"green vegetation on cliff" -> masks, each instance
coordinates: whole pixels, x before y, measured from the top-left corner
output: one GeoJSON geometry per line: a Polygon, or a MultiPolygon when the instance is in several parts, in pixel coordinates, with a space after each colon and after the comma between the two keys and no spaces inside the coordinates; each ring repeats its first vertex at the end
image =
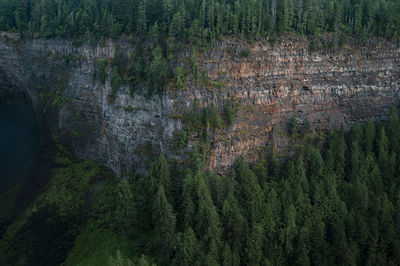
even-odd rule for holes
{"type": "Polygon", "coordinates": [[[51,177],[42,194],[24,210],[12,220],[13,210],[17,209],[19,193],[19,186],[0,197],[0,205],[2,209],[0,219],[0,224],[5,226],[0,239],[0,265],[56,265],[64,262],[66,256],[73,245],[76,237],[93,214],[90,202],[96,202],[98,193],[93,190],[95,186],[109,181],[113,175],[99,163],[92,161],[82,161],[72,158],[58,143],[59,149],[52,163],[51,177]]]}

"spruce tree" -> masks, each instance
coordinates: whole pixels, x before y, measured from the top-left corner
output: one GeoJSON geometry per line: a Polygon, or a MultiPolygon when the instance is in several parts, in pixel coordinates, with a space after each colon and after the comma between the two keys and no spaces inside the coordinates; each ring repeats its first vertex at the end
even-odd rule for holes
{"type": "Polygon", "coordinates": [[[198,257],[200,251],[198,241],[194,232],[191,227],[187,227],[183,233],[179,233],[177,240],[177,248],[175,258],[173,262],[174,265],[179,265],[186,266],[197,265],[199,264],[198,257]]]}
{"type": "Polygon", "coordinates": [[[224,238],[230,246],[239,250],[241,250],[245,236],[247,233],[247,222],[240,212],[239,210],[239,206],[235,198],[232,189],[228,195],[223,204],[222,209],[221,220],[224,226],[224,238]]]}
{"type": "Polygon", "coordinates": [[[246,247],[247,261],[247,265],[251,265],[253,266],[260,265],[260,264],[262,257],[262,248],[264,232],[263,233],[263,228],[260,224],[256,224],[254,225],[253,225],[249,234],[248,234],[246,247]]]}
{"type": "Polygon", "coordinates": [[[262,219],[263,208],[264,206],[262,201],[263,195],[262,190],[257,181],[257,179],[253,172],[250,170],[247,164],[241,156],[239,158],[235,166],[235,179],[237,182],[235,190],[237,194],[237,198],[240,205],[243,209],[244,216],[253,223],[259,223],[262,219]]]}
{"type": "Polygon", "coordinates": [[[168,202],[167,198],[165,194],[163,185],[160,183],[158,190],[152,209],[152,217],[155,228],[154,228],[158,238],[158,242],[159,242],[163,252],[165,261],[168,262],[170,261],[171,249],[172,249],[175,236],[175,227],[176,219],[172,206],[168,202]]]}
{"type": "Polygon", "coordinates": [[[149,66],[148,71],[148,84],[150,87],[150,92],[161,92],[163,89],[167,76],[168,66],[166,60],[163,55],[162,50],[160,46],[157,46],[153,49],[152,54],[152,59],[149,66]]]}
{"type": "Polygon", "coordinates": [[[135,211],[133,195],[129,184],[127,180],[121,180],[118,185],[118,190],[115,215],[117,226],[122,230],[125,242],[127,241],[127,232],[133,223],[135,216],[135,211]]]}
{"type": "MultiPolygon", "coordinates": [[[[169,196],[169,190],[171,187],[171,180],[169,167],[168,163],[166,159],[163,155],[159,155],[158,159],[157,160],[152,166],[150,170],[149,177],[150,178],[152,179],[155,184],[159,185],[159,184],[163,185],[165,191],[167,196],[169,196]]],[[[152,184],[151,190],[155,189],[154,188],[152,184]]]]}
{"type": "Polygon", "coordinates": [[[397,155],[399,154],[400,150],[400,122],[398,114],[398,110],[396,106],[392,105],[394,106],[391,106],[390,111],[388,117],[387,126],[388,138],[390,142],[390,151],[397,155]]]}
{"type": "Polygon", "coordinates": [[[182,181],[182,216],[181,220],[183,221],[183,228],[185,229],[189,227],[193,227],[195,223],[195,219],[194,219],[196,211],[196,202],[197,194],[196,196],[197,190],[196,192],[197,185],[193,176],[191,170],[187,171],[183,180],[182,181]]]}
{"type": "Polygon", "coordinates": [[[136,13],[137,11],[136,18],[136,30],[139,34],[143,34],[146,32],[147,28],[146,8],[147,4],[147,0],[138,0],[138,3],[136,13]]]}
{"type": "Polygon", "coordinates": [[[219,261],[219,253],[221,242],[222,231],[219,216],[216,208],[212,200],[209,189],[205,181],[203,176],[200,176],[198,182],[197,194],[198,200],[198,210],[196,215],[197,233],[200,237],[202,241],[203,245],[203,249],[206,255],[207,259],[212,259],[210,263],[214,261],[214,260],[219,261]]]}

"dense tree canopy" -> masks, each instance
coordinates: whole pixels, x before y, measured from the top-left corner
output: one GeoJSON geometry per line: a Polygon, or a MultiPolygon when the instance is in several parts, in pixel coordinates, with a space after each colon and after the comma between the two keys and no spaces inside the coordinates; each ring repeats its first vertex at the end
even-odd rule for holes
{"type": "Polygon", "coordinates": [[[247,35],[251,37],[260,36],[277,32],[281,33],[294,32],[302,34],[317,34],[323,32],[337,32],[366,36],[373,34],[393,37],[398,36],[400,28],[400,0],[202,0],[196,1],[190,0],[59,0],[0,0],[0,30],[15,30],[25,33],[29,36],[60,37],[74,37],[88,34],[98,38],[103,37],[118,37],[123,34],[144,35],[155,31],[165,37],[171,37],[191,39],[199,38],[214,39],[222,35],[247,35]]]}
{"type": "MultiPolygon", "coordinates": [[[[163,265],[394,265],[400,261],[400,225],[399,221],[400,201],[400,159],[398,149],[399,118],[397,109],[393,107],[389,113],[387,122],[377,124],[370,122],[363,126],[356,124],[347,134],[342,129],[330,131],[325,144],[321,150],[319,144],[315,145],[312,137],[297,149],[295,157],[282,158],[278,161],[271,156],[266,160],[260,151],[260,159],[252,168],[240,157],[229,176],[218,176],[205,170],[195,150],[189,167],[183,169],[161,156],[154,164],[147,176],[136,176],[130,180],[133,197],[131,204],[141,218],[131,223],[128,235],[136,247],[135,254],[145,253],[153,262],[163,265]],[[154,221],[148,226],[143,226],[143,221],[154,221]],[[153,205],[152,214],[144,210],[153,205]],[[173,193],[164,193],[164,186],[166,191],[176,191],[173,193]],[[147,184],[146,189],[140,184],[147,184]]],[[[299,142],[298,135],[293,140],[299,142]]]]}

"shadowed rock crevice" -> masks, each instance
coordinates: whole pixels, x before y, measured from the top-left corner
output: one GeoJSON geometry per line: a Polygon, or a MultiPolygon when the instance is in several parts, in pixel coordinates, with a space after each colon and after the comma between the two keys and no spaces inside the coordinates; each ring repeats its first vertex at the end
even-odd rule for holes
{"type": "Polygon", "coordinates": [[[30,98],[26,91],[17,87],[10,82],[9,78],[4,71],[0,70],[0,193],[5,192],[24,178],[29,177],[32,168],[35,162],[40,146],[40,133],[39,123],[30,98]]]}

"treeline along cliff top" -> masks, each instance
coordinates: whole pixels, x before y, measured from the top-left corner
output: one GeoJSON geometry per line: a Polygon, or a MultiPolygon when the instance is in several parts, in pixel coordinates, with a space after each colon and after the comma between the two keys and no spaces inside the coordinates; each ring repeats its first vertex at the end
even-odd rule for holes
{"type": "Polygon", "coordinates": [[[110,37],[116,38],[124,34],[143,36],[149,33],[158,34],[164,37],[174,37],[186,40],[208,39],[213,40],[222,36],[243,36],[253,37],[292,32],[303,34],[317,34],[327,32],[356,35],[366,38],[372,35],[391,37],[397,37],[400,30],[400,0],[394,0],[213,0],[56,0],[0,0],[0,30],[7,31],[18,31],[30,37],[65,37],[76,38],[86,35],[97,38],[110,37]]]}

